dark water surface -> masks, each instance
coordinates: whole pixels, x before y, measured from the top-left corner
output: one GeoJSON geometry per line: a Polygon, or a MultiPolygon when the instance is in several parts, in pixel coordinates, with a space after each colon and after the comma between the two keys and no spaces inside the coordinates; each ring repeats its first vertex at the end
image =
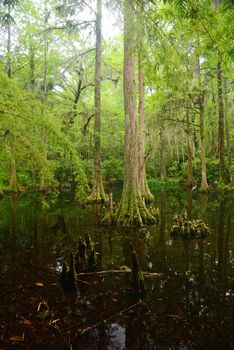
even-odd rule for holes
{"type": "Polygon", "coordinates": [[[138,229],[104,228],[96,226],[96,218],[101,214],[102,208],[93,206],[81,208],[73,204],[71,193],[62,193],[57,200],[50,198],[50,207],[43,196],[38,194],[23,195],[19,198],[7,197],[0,202],[0,349],[45,349],[126,350],[137,349],[141,350],[162,349],[234,349],[234,278],[233,274],[234,262],[234,197],[230,196],[190,194],[181,189],[155,189],[156,207],[160,208],[160,223],[154,227],[138,229]],[[98,270],[115,270],[124,265],[131,267],[131,242],[134,245],[143,271],[161,273],[147,277],[147,294],[140,300],[126,291],[129,280],[129,273],[120,273],[79,276],[79,294],[77,298],[65,295],[58,281],[58,274],[64,259],[68,259],[70,250],[76,248],[79,236],[83,236],[86,231],[90,233],[98,251],[98,270]],[[170,238],[169,232],[175,214],[181,212],[185,207],[192,218],[201,217],[209,226],[211,230],[210,236],[203,240],[174,240],[170,238]],[[66,227],[52,230],[60,215],[64,216],[66,227]]]}

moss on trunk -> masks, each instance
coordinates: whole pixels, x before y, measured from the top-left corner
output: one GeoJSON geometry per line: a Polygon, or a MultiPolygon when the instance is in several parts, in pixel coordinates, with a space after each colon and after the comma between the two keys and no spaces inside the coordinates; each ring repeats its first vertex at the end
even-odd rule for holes
{"type": "Polygon", "coordinates": [[[139,192],[131,188],[128,187],[123,190],[122,198],[118,209],[115,215],[114,224],[121,226],[135,226],[152,225],[156,223],[156,219],[154,218],[146,207],[139,192]]]}
{"type": "Polygon", "coordinates": [[[123,189],[121,201],[115,217],[114,223],[117,225],[126,226],[139,226],[153,224],[157,221],[155,219],[150,213],[146,207],[140,191],[138,175],[139,175],[138,156],[138,134],[137,123],[136,100],[135,75],[135,46],[136,33],[133,4],[131,0],[124,0],[124,72],[123,76],[124,86],[124,100],[125,122],[125,132],[124,177],[123,189]]]}
{"type": "Polygon", "coordinates": [[[88,198],[88,202],[95,203],[104,203],[107,201],[107,197],[105,193],[102,179],[101,175],[98,171],[99,175],[99,180],[96,178],[94,181],[94,182],[91,194],[88,198]]]}

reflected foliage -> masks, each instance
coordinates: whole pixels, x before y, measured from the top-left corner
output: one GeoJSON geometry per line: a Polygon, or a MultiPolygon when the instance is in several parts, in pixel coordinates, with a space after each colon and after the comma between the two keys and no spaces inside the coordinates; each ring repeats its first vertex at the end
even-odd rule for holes
{"type": "MultiPolygon", "coordinates": [[[[169,190],[165,188],[155,191],[156,205],[160,210],[160,224],[154,227],[134,229],[96,226],[96,216],[103,210],[99,207],[88,206],[84,208],[74,206],[71,193],[59,194],[57,201],[46,210],[42,206],[43,198],[36,194],[24,195],[20,197],[6,197],[1,201],[0,238],[0,282],[3,287],[0,291],[0,306],[1,344],[3,348],[12,346],[11,337],[25,333],[24,345],[29,348],[42,349],[50,344],[50,348],[81,347],[88,349],[180,349],[185,348],[198,349],[230,349],[233,345],[233,320],[232,309],[234,293],[233,286],[233,243],[233,197],[213,195],[206,196],[196,193],[191,195],[175,188],[169,190]],[[77,292],[75,297],[64,292],[58,280],[62,270],[68,272],[68,266],[62,262],[69,259],[71,250],[79,245],[79,237],[83,237],[86,247],[97,252],[97,270],[77,276],[77,292]],[[192,218],[203,217],[210,227],[210,235],[202,240],[175,240],[170,237],[170,230],[176,213],[180,212],[186,207],[192,218]],[[136,252],[141,270],[149,274],[144,275],[147,293],[142,300],[128,292],[130,281],[130,273],[124,272],[125,267],[131,268],[132,244],[136,252]],[[39,318],[37,310],[42,301],[47,305],[46,314],[43,319],[39,318]],[[97,273],[101,270],[121,270],[121,273],[97,273]]],[[[75,266],[74,257],[70,265],[75,266]]]]}

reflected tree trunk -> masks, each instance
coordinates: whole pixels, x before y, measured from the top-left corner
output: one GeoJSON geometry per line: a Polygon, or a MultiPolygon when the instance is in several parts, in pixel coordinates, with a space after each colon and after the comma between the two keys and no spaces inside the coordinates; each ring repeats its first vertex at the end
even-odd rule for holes
{"type": "Polygon", "coordinates": [[[219,214],[217,232],[217,248],[218,258],[217,275],[219,282],[219,292],[220,300],[223,300],[224,296],[224,272],[225,270],[224,265],[225,247],[224,243],[225,239],[225,229],[224,231],[225,224],[225,220],[226,200],[224,199],[223,198],[220,202],[219,214]]]}
{"type": "Polygon", "coordinates": [[[17,264],[17,258],[16,260],[17,252],[17,201],[18,203],[17,196],[15,195],[11,195],[9,199],[10,205],[10,215],[11,213],[10,220],[11,238],[12,244],[11,242],[12,262],[12,280],[14,286],[16,282],[16,278],[17,272],[16,274],[17,264]]]}
{"type": "Polygon", "coordinates": [[[160,257],[160,264],[166,265],[166,249],[165,239],[166,219],[166,215],[165,211],[166,205],[166,201],[167,195],[166,190],[165,188],[161,188],[160,191],[160,209],[159,213],[160,217],[159,224],[159,237],[160,257]]]}

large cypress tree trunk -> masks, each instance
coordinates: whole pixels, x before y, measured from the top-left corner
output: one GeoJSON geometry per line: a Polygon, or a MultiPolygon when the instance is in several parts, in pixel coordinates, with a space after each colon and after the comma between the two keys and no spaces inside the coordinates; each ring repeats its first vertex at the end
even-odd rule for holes
{"type": "Polygon", "coordinates": [[[143,71],[142,64],[141,54],[139,54],[139,62],[138,73],[139,95],[139,171],[139,188],[141,195],[147,203],[148,202],[153,201],[154,197],[150,191],[147,182],[146,175],[145,152],[145,124],[144,101],[144,75],[143,71]]]}
{"type": "Polygon", "coordinates": [[[124,82],[124,100],[125,122],[125,144],[124,167],[124,181],[121,202],[115,217],[115,222],[117,225],[128,226],[152,224],[156,221],[147,209],[140,194],[138,184],[138,168],[137,145],[137,129],[136,106],[135,74],[134,37],[135,22],[134,24],[133,0],[125,0],[124,3],[124,74],[123,78],[124,82]]]}
{"type": "Polygon", "coordinates": [[[102,12],[102,5],[101,0],[97,0],[97,6],[96,29],[96,49],[95,72],[95,81],[94,102],[95,106],[94,125],[94,175],[93,186],[90,198],[88,199],[92,202],[105,202],[107,199],[104,190],[102,177],[101,162],[101,139],[100,135],[101,129],[101,34],[102,12]]]}

